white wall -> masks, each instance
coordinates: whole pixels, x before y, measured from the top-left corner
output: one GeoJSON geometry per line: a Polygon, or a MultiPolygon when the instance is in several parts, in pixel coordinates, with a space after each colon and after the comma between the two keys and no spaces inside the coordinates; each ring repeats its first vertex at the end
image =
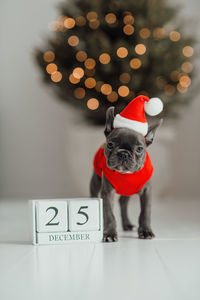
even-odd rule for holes
{"type": "MultiPolygon", "coordinates": [[[[33,50],[35,46],[42,45],[42,40],[48,32],[47,24],[58,16],[55,6],[59,2],[55,0],[29,1],[21,0],[15,1],[5,0],[0,3],[0,38],[1,44],[0,65],[1,69],[0,76],[1,93],[0,122],[0,198],[19,198],[83,196],[88,195],[88,184],[92,168],[92,156],[97,147],[103,140],[102,129],[90,127],[81,120],[80,111],[55,101],[55,96],[50,88],[41,84],[41,75],[33,60],[33,50]]],[[[200,124],[199,114],[200,103],[198,96],[193,107],[190,107],[179,122],[176,129],[178,138],[172,145],[166,141],[159,143],[157,139],[151,150],[155,164],[160,166],[155,176],[156,190],[161,193],[166,187],[172,189],[175,194],[189,194],[199,195],[198,181],[200,176],[199,163],[200,143],[194,147],[199,135],[198,128],[200,124]],[[180,168],[173,169],[173,162],[177,167],[177,160],[180,168]],[[160,162],[155,159],[159,156],[160,162]]],[[[186,11],[188,12],[192,4],[194,8],[199,8],[199,2],[192,0],[187,4],[186,11]]]]}

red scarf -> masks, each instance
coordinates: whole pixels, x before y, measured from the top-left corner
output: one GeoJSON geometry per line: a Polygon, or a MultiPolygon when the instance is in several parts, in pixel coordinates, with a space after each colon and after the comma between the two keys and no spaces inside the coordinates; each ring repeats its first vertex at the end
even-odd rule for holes
{"type": "Polygon", "coordinates": [[[115,189],[117,193],[121,195],[128,196],[138,193],[140,190],[144,185],[151,177],[153,173],[153,167],[149,156],[147,150],[146,153],[146,157],[145,162],[143,168],[136,172],[123,174],[117,171],[112,170],[107,167],[106,158],[104,152],[104,148],[105,144],[103,144],[96,153],[94,159],[93,163],[94,169],[98,176],[102,177],[102,172],[104,175],[112,185],[115,189]]]}

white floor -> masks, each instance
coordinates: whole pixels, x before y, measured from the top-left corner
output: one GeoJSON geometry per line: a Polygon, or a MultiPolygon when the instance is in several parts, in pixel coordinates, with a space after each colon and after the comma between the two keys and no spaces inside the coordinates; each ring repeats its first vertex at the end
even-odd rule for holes
{"type": "MultiPolygon", "coordinates": [[[[10,299],[31,300],[49,299],[68,300],[82,299],[87,300],[93,299],[98,300],[110,299],[161,300],[167,299],[194,300],[200,299],[200,199],[167,199],[162,201],[154,201],[153,208],[153,219],[152,226],[156,235],[155,240],[138,240],[136,232],[132,233],[123,233],[120,229],[119,213],[117,205],[115,209],[119,225],[119,243],[89,243],[49,246],[34,246],[29,243],[28,224],[27,201],[0,201],[0,300],[10,299]]],[[[138,208],[137,199],[132,199],[130,205],[130,215],[134,215],[135,222],[138,214],[138,208]]]]}

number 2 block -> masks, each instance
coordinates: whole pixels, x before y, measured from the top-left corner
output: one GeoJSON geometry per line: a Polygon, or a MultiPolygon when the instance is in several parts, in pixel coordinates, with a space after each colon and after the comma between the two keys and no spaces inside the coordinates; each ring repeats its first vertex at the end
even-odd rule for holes
{"type": "Polygon", "coordinates": [[[69,230],[72,231],[84,231],[95,230],[99,230],[100,226],[100,219],[99,212],[100,210],[99,205],[99,201],[97,200],[90,199],[82,201],[80,200],[70,201],[69,204],[69,230]]]}
{"type": "Polygon", "coordinates": [[[68,229],[67,207],[67,203],[63,201],[38,201],[36,205],[37,213],[36,211],[37,225],[37,232],[58,232],[67,231],[68,229]]]}

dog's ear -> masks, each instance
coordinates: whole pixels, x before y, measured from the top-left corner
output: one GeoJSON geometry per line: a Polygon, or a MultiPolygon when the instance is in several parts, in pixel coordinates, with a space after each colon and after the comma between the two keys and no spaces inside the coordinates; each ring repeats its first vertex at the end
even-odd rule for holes
{"type": "Polygon", "coordinates": [[[109,107],[106,112],[106,121],[104,133],[106,137],[107,137],[110,132],[111,132],[113,128],[114,114],[114,107],[112,106],[113,107],[109,107]]]}
{"type": "Polygon", "coordinates": [[[145,136],[145,140],[147,147],[151,144],[152,144],[152,143],[154,139],[155,133],[158,127],[163,123],[163,119],[161,119],[156,123],[154,124],[149,127],[147,135],[145,136]]]}

